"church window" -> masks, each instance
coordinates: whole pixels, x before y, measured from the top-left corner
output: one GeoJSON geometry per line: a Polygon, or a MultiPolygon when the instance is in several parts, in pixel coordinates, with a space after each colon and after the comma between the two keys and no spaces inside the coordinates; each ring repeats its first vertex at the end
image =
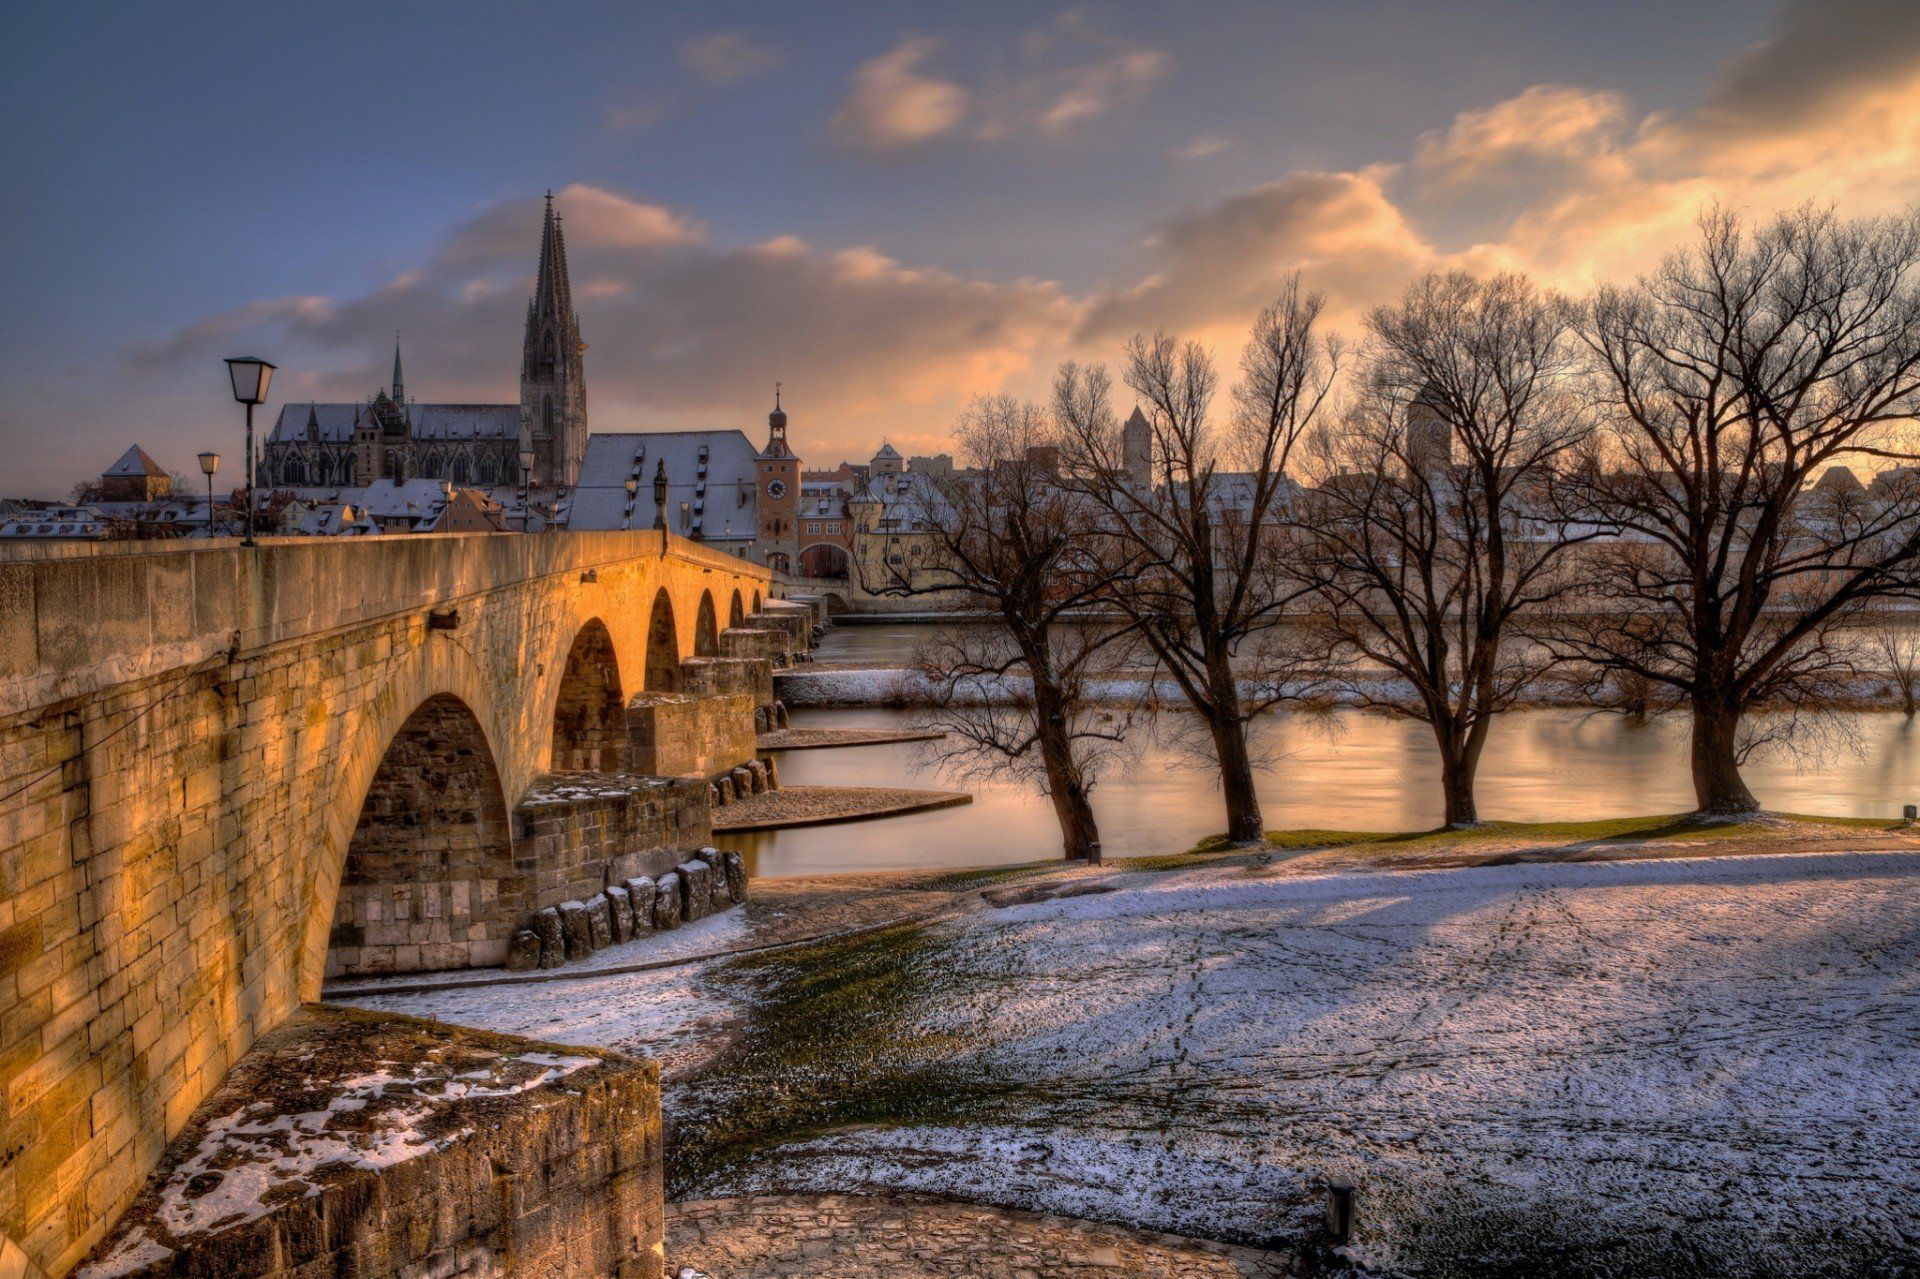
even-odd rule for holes
{"type": "Polygon", "coordinates": [[[490,485],[496,482],[497,476],[496,466],[494,457],[489,454],[481,459],[479,466],[479,479],[482,484],[490,485]]]}
{"type": "Polygon", "coordinates": [[[297,457],[289,457],[282,467],[282,483],[290,485],[304,485],[306,481],[306,472],[302,461],[297,457]]]}
{"type": "Polygon", "coordinates": [[[471,470],[468,457],[465,453],[460,453],[453,459],[450,475],[452,482],[458,485],[465,485],[471,482],[471,470]]]}

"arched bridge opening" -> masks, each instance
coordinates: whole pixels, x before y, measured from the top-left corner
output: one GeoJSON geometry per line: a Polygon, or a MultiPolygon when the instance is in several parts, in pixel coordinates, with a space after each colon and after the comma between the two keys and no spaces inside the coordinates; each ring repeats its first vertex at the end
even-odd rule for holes
{"type": "Polygon", "coordinates": [[[627,759],[623,690],[613,640],[604,622],[594,617],[581,626],[566,658],[554,712],[550,758],[552,771],[624,771],[627,759]]]}
{"type": "Polygon", "coordinates": [[[406,720],[390,742],[373,777],[349,843],[336,902],[327,965],[328,976],[415,971],[500,963],[525,904],[524,884],[514,866],[510,819],[497,766],[480,723],[461,699],[443,693],[425,700],[406,720]]]}

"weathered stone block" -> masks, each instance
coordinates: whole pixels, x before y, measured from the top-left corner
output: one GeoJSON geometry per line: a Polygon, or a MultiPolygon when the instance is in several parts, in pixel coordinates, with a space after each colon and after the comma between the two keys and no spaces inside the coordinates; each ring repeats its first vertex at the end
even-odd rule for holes
{"type": "Polygon", "coordinates": [[[660,876],[657,882],[653,913],[654,928],[658,931],[666,931],[678,928],[682,920],[681,879],[676,873],[670,871],[660,876]]]}
{"type": "Polygon", "coordinates": [[[510,971],[523,972],[537,968],[540,964],[542,953],[542,940],[532,929],[522,929],[515,932],[510,940],[505,967],[510,971]]]}
{"type": "Polygon", "coordinates": [[[349,1010],[305,1012],[264,1038],[191,1118],[145,1190],[75,1278],[311,1279],[352,1274],[359,1279],[417,1279],[429,1275],[540,1276],[544,1279],[654,1279],[661,1275],[661,1147],[656,1066],[608,1054],[349,1010]],[[291,1115],[319,1097],[318,1130],[304,1118],[265,1152],[246,1131],[291,1115]],[[407,1128],[436,1135],[396,1162],[381,1140],[407,1128]],[[182,1229],[197,1198],[219,1193],[224,1211],[200,1215],[206,1225],[182,1229]],[[366,1076],[370,1062],[396,1063],[398,1079],[366,1076]]]}
{"type": "Polygon", "coordinates": [[[571,960],[578,960],[591,955],[595,950],[590,919],[585,903],[575,900],[560,903],[558,909],[565,938],[567,958],[571,960]]]}
{"type": "Polygon", "coordinates": [[[746,902],[748,893],[748,878],[743,857],[735,850],[725,850],[722,854],[724,869],[734,900],[738,902],[746,902]]]}
{"type": "Polygon", "coordinates": [[[779,790],[779,784],[777,762],[773,757],[767,757],[763,762],[765,766],[769,790],[779,790]]]}
{"type": "Polygon", "coordinates": [[[629,898],[632,917],[632,934],[637,937],[652,933],[654,927],[653,917],[654,905],[658,892],[654,879],[641,876],[626,879],[624,886],[629,898]]]}
{"type": "Polygon", "coordinates": [[[697,860],[682,863],[676,870],[683,884],[681,909],[683,921],[694,922],[707,916],[712,911],[712,871],[705,863],[697,860]]]}
{"type": "Polygon", "coordinates": [[[539,941],[539,967],[544,968],[556,968],[565,964],[566,954],[564,929],[559,912],[556,907],[548,907],[534,913],[531,926],[539,941]]]}
{"type": "Polygon", "coordinates": [[[719,913],[729,908],[734,901],[729,883],[726,876],[723,855],[719,850],[709,847],[697,851],[694,858],[709,867],[710,897],[710,907],[713,913],[719,913]]]}
{"type": "Polygon", "coordinates": [[[605,891],[612,938],[615,945],[629,940],[633,934],[633,919],[630,898],[625,888],[617,885],[610,885],[605,891]]]}
{"type": "Polygon", "coordinates": [[[595,951],[605,949],[613,943],[613,935],[611,925],[611,906],[603,891],[595,895],[586,902],[591,941],[595,951]]]}

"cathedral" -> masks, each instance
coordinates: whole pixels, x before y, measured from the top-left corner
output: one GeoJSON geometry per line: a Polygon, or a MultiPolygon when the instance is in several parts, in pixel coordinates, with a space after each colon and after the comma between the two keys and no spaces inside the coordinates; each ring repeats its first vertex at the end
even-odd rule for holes
{"type": "Polygon", "coordinates": [[[548,193],[535,287],[527,312],[518,404],[423,404],[406,398],[399,347],[396,343],[392,384],[362,403],[286,403],[265,445],[262,487],[360,487],[378,480],[442,479],[457,485],[517,485],[525,482],[519,457],[523,447],[532,450],[531,485],[552,489],[571,489],[577,482],[588,435],[584,379],[584,343],[572,301],[561,223],[548,193]]]}

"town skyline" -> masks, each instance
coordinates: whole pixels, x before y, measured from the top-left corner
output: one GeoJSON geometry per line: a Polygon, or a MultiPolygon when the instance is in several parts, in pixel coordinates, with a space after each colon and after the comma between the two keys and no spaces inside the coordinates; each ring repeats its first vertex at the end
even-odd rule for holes
{"type": "MultiPolygon", "coordinates": [[[[398,328],[418,396],[479,403],[507,395],[530,272],[525,251],[550,186],[568,222],[599,431],[757,426],[779,380],[810,464],[864,456],[882,439],[909,453],[941,451],[964,403],[976,392],[1038,393],[1060,357],[1113,360],[1127,334],[1165,327],[1209,340],[1225,355],[1285,271],[1327,291],[1340,329],[1429,268],[1517,269],[1569,291],[1646,269],[1716,200],[1761,215],[1814,198],[1852,217],[1892,211],[1920,197],[1920,17],[1908,6],[1859,2],[1696,6],[1677,19],[1633,3],[1527,19],[1500,5],[1465,7],[1443,22],[1376,6],[1348,16],[1226,7],[1191,25],[1128,6],[1066,8],[1026,17],[994,9],[966,27],[922,9],[859,24],[858,38],[832,43],[833,10],[815,30],[745,7],[639,23],[579,10],[536,45],[509,79],[519,95],[458,86],[434,100],[396,88],[380,123],[357,107],[329,126],[268,95],[264,51],[319,72],[345,21],[270,13],[222,27],[208,14],[154,37],[170,55],[192,34],[211,41],[183,62],[135,48],[133,19],[112,39],[46,14],[37,57],[8,92],[33,129],[6,141],[9,164],[57,193],[9,200],[15,238],[47,249],[9,261],[9,329],[48,335],[10,350],[0,437],[15,445],[9,491],[56,496],[137,442],[176,468],[204,447],[240,453],[218,360],[245,348],[280,363],[275,400],[359,400],[381,383],[398,328]],[[103,112],[153,74],[226,57],[239,87],[187,92],[163,122],[103,133],[103,112]],[[1332,111],[1315,55],[1368,44],[1366,111],[1332,111]],[[546,58],[572,58],[588,32],[637,59],[589,58],[563,92],[531,94],[546,58]],[[1292,23],[1293,36],[1264,70],[1225,46],[1292,23]],[[449,131],[490,152],[422,164],[449,131]],[[365,211],[328,194],[373,170],[365,211]],[[164,158],[192,181],[133,189],[164,158]],[[258,127],[258,158],[214,142],[258,127]],[[190,253],[155,252],[193,227],[190,253]],[[499,127],[475,131],[449,99],[499,127]]],[[[500,19],[448,36],[477,66],[499,71],[512,41],[500,19]]],[[[377,49],[332,70],[348,92],[392,67],[377,49]]],[[[402,9],[396,32],[424,20],[402,9]]]]}

